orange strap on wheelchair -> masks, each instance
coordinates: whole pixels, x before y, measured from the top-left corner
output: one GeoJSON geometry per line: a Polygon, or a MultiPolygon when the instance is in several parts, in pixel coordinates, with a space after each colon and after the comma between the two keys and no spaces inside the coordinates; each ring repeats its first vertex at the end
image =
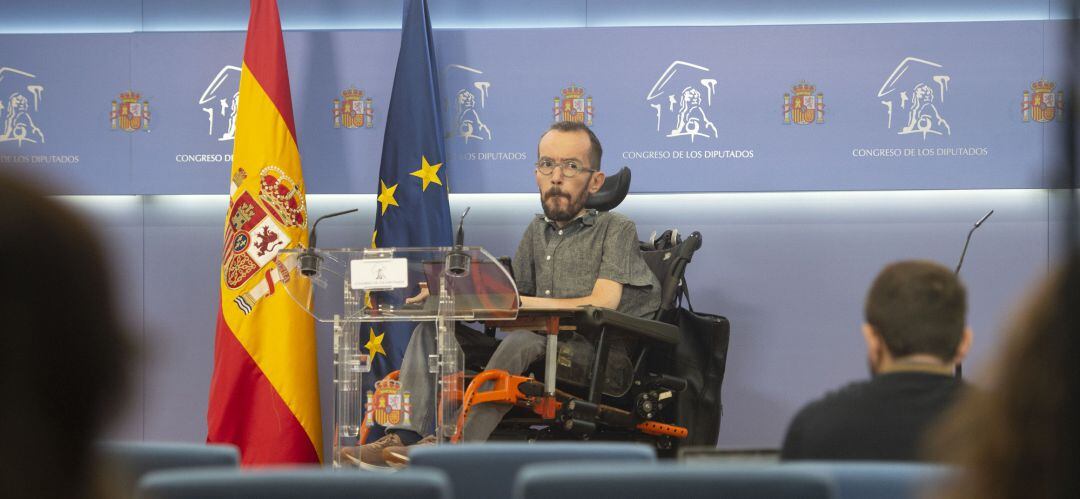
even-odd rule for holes
{"type": "MultiPolygon", "coordinates": [[[[455,433],[451,438],[451,442],[458,443],[463,436],[464,423],[471,408],[475,405],[483,403],[498,403],[518,405],[525,401],[530,403],[521,405],[531,405],[532,398],[524,394],[520,389],[520,384],[535,381],[531,378],[517,375],[511,375],[505,370],[490,369],[476,375],[466,390],[455,433]],[[494,382],[492,388],[480,391],[481,387],[488,381],[494,382]]],[[[562,404],[553,402],[555,408],[562,404]]]]}
{"type": "MultiPolygon", "coordinates": [[[[366,443],[366,441],[370,427],[366,415],[366,410],[365,413],[365,417],[361,423],[361,427],[360,434],[358,440],[358,445],[362,445],[366,443]]],[[[389,373],[384,379],[393,380],[398,380],[400,375],[400,371],[396,370],[389,373]]]]}
{"type": "Polygon", "coordinates": [[[636,428],[646,434],[660,436],[669,436],[677,438],[686,438],[688,435],[688,430],[683,427],[650,421],[637,424],[636,428]]]}
{"type": "MultiPolygon", "coordinates": [[[[451,439],[452,443],[458,443],[463,435],[463,428],[469,411],[474,404],[484,402],[495,402],[514,403],[516,398],[509,388],[510,384],[510,374],[504,370],[486,370],[476,375],[465,391],[462,407],[459,414],[455,432],[451,439]],[[494,382],[494,386],[489,390],[477,395],[477,390],[488,381],[494,382]]],[[[520,394],[516,389],[515,384],[513,392],[520,394]]]]}

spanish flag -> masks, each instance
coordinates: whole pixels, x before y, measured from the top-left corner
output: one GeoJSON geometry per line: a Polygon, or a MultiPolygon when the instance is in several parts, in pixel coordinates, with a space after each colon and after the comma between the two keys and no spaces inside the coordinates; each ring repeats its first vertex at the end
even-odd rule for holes
{"type": "Polygon", "coordinates": [[[214,368],[209,397],[207,442],[237,444],[245,465],[321,462],[322,436],[313,320],[290,296],[285,286],[308,286],[291,277],[290,261],[278,254],[283,249],[307,245],[307,217],[303,179],[294,123],[283,39],[276,0],[251,0],[251,11],[242,67],[230,188],[231,194],[225,225],[220,288],[221,300],[216,332],[214,368]]]}

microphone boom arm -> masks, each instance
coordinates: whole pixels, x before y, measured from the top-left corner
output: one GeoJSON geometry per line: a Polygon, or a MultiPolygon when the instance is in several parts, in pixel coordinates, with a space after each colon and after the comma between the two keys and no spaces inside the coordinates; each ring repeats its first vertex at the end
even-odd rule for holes
{"type": "Polygon", "coordinates": [[[957,276],[958,275],[963,263],[973,232],[981,226],[995,211],[991,210],[974,224],[967,235],[963,249],[958,263],[954,272],[957,276]]]}
{"type": "Polygon", "coordinates": [[[303,249],[298,257],[300,270],[301,274],[310,278],[317,276],[319,272],[319,265],[322,258],[315,252],[317,237],[316,229],[319,222],[325,219],[359,211],[354,209],[327,214],[320,217],[312,224],[309,235],[308,247],[303,249]]]}

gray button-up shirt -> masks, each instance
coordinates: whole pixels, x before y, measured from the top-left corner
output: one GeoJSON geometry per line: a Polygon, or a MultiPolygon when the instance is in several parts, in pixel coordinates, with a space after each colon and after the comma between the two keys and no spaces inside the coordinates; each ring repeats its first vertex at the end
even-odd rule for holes
{"type": "Polygon", "coordinates": [[[633,316],[651,318],[660,305],[660,283],[642,257],[634,222],[619,213],[590,210],[560,229],[543,215],[537,215],[526,229],[512,263],[519,294],[547,298],[576,298],[590,295],[597,279],[607,279],[623,284],[622,294],[617,310],[633,316]]]}

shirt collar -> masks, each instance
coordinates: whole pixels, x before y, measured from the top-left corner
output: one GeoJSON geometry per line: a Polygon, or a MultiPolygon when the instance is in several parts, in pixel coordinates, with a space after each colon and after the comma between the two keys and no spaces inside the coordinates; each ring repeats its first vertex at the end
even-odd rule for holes
{"type": "MultiPolygon", "coordinates": [[[[595,224],[596,219],[598,216],[598,211],[594,209],[587,209],[583,215],[577,217],[569,223],[568,222],[567,227],[580,220],[583,225],[591,226],[595,224]]],[[[557,228],[554,221],[541,213],[536,216],[541,219],[550,226],[554,228],[557,228]]]]}
{"type": "Polygon", "coordinates": [[[882,371],[881,374],[887,374],[901,372],[917,372],[950,376],[955,376],[955,368],[947,365],[941,365],[917,363],[911,363],[897,362],[888,368],[882,371]]]}

